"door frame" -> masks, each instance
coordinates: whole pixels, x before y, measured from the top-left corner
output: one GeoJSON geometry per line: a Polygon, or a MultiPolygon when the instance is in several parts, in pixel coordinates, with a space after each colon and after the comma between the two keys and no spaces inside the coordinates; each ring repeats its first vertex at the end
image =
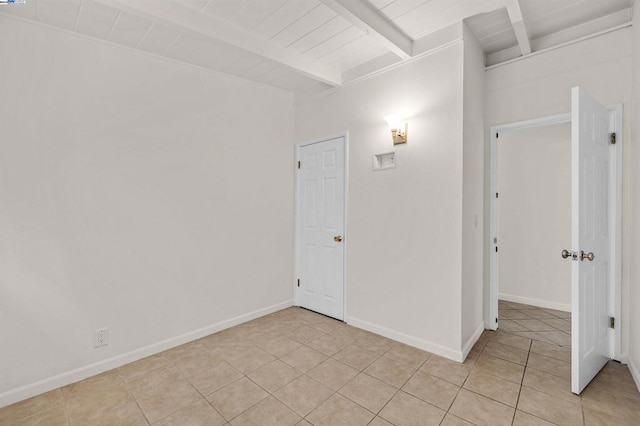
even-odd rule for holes
{"type": "Polygon", "coordinates": [[[344,172],[343,229],[343,318],[342,322],[346,322],[347,302],[347,251],[349,238],[348,237],[347,222],[348,204],[347,206],[348,196],[349,140],[349,132],[345,131],[336,134],[304,141],[296,142],[294,148],[294,251],[294,257],[292,286],[294,290],[293,302],[294,306],[300,306],[297,282],[299,276],[300,244],[300,239],[301,233],[299,228],[300,222],[300,212],[298,206],[301,188],[297,166],[298,161],[300,161],[300,149],[306,146],[324,142],[338,138],[343,138],[344,142],[344,172]]]}
{"type": "MultiPolygon", "coordinates": [[[[621,282],[622,270],[621,263],[622,241],[622,178],[623,122],[623,104],[617,104],[607,107],[611,114],[610,132],[615,130],[618,148],[611,152],[611,166],[609,181],[609,189],[614,199],[609,204],[609,217],[614,219],[609,224],[612,237],[611,248],[612,268],[610,268],[609,307],[610,315],[616,318],[616,327],[611,331],[611,359],[621,360],[621,282]]],[[[497,330],[498,306],[498,254],[495,249],[499,246],[499,241],[495,243],[497,236],[497,202],[495,194],[497,193],[497,150],[498,134],[505,131],[547,126],[556,124],[571,123],[571,112],[528,120],[492,126],[489,133],[490,147],[489,218],[489,239],[487,247],[489,251],[489,275],[488,292],[484,292],[489,298],[488,308],[485,316],[485,328],[491,330],[497,330]]]]}

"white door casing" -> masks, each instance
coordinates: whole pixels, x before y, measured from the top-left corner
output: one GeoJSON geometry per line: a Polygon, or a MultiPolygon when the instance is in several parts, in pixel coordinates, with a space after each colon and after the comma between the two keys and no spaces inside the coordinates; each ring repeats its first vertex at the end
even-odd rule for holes
{"type": "Polygon", "coordinates": [[[572,90],[572,226],[571,239],[573,255],[572,262],[572,392],[579,394],[611,357],[609,325],[609,284],[611,263],[610,248],[609,204],[612,200],[609,191],[611,152],[616,147],[610,143],[610,111],[578,86],[572,90]],[[593,260],[588,258],[593,252],[593,260]]]}
{"type": "Polygon", "coordinates": [[[346,139],[345,135],[296,145],[296,158],[299,166],[296,170],[296,270],[295,282],[296,304],[309,309],[340,320],[344,320],[345,282],[345,249],[346,139]]]}

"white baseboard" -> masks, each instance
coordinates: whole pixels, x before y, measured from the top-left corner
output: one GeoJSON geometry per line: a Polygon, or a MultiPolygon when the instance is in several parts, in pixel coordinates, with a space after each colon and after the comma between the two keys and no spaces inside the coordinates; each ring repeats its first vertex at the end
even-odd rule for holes
{"type": "Polygon", "coordinates": [[[418,348],[432,353],[452,360],[458,362],[463,362],[463,355],[462,351],[456,350],[399,332],[393,330],[351,317],[347,317],[345,322],[350,325],[369,331],[399,342],[418,348]]]}
{"type": "Polygon", "coordinates": [[[484,331],[485,329],[485,323],[481,322],[475,331],[465,343],[462,348],[462,358],[464,362],[469,353],[484,331]]]}
{"type": "Polygon", "coordinates": [[[110,370],[172,348],[198,339],[223,330],[269,314],[289,307],[293,305],[293,300],[283,302],[226,320],[156,343],[85,366],[44,379],[0,394],[0,408],[46,392],[110,370]]]}
{"type": "Polygon", "coordinates": [[[565,304],[554,302],[537,299],[518,296],[500,293],[498,295],[499,300],[503,300],[507,302],[511,302],[525,304],[534,306],[542,308],[553,309],[566,312],[571,312],[571,304],[565,304]]]}
{"type": "Polygon", "coordinates": [[[637,366],[634,362],[632,358],[627,356],[628,357],[625,357],[627,362],[626,363],[629,369],[637,387],[639,392],[640,392],[640,371],[639,366],[637,366]]]}

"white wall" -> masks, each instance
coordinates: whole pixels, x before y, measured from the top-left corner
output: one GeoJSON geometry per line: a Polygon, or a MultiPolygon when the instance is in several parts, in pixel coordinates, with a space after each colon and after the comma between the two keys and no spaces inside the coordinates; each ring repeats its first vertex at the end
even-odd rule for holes
{"type": "MultiPolygon", "coordinates": [[[[629,350],[629,367],[640,391],[640,262],[631,262],[633,268],[631,272],[629,302],[630,311],[629,350]]],[[[636,3],[634,8],[633,47],[635,54],[633,58],[633,107],[632,116],[633,126],[632,130],[634,139],[640,142],[640,11],[640,4],[636,3]]],[[[632,213],[634,221],[631,236],[632,242],[630,258],[640,253],[640,148],[636,142],[631,151],[631,161],[633,169],[633,184],[631,197],[633,201],[632,213]]]]}
{"type": "MultiPolygon", "coordinates": [[[[633,259],[631,251],[630,204],[630,156],[627,152],[632,145],[630,135],[632,63],[632,29],[629,27],[547,52],[535,55],[491,69],[486,72],[486,128],[495,125],[569,112],[571,101],[570,89],[574,86],[581,86],[605,104],[624,103],[624,140],[621,146],[625,153],[623,163],[623,195],[622,322],[622,355],[628,350],[629,314],[633,305],[629,306],[630,269],[633,259]]],[[[485,198],[489,196],[489,175],[485,172],[485,198]]],[[[488,224],[485,220],[485,247],[489,246],[488,224]]],[[[489,271],[485,270],[485,291],[488,291],[489,271]]],[[[485,159],[488,159],[489,142],[487,137],[485,145],[485,159]]],[[[488,264],[489,251],[485,249],[485,260],[488,264]]],[[[487,219],[489,204],[485,204],[485,212],[487,219]]]]}
{"type": "Polygon", "coordinates": [[[304,141],[348,130],[350,137],[347,234],[347,322],[452,358],[461,358],[461,296],[462,188],[463,44],[459,42],[451,46],[377,76],[312,99],[300,101],[296,107],[296,140],[304,141]],[[404,111],[408,114],[408,144],[394,147],[383,116],[404,111]],[[376,153],[387,152],[396,149],[397,169],[372,172],[372,156],[376,153]]]}
{"type": "Polygon", "coordinates": [[[292,297],[293,99],[290,93],[254,84],[5,16],[0,16],[0,329],[0,406],[208,333],[242,319],[291,304],[292,297]],[[99,349],[92,348],[92,329],[109,327],[110,345],[99,349]]]}
{"type": "Polygon", "coordinates": [[[497,192],[498,244],[500,251],[498,261],[498,290],[500,299],[567,311],[571,311],[571,264],[560,256],[561,251],[571,246],[571,123],[564,123],[549,126],[503,131],[497,140],[497,192]]]}
{"type": "Polygon", "coordinates": [[[463,29],[464,47],[463,137],[463,163],[462,270],[461,313],[462,317],[461,344],[466,355],[484,329],[483,315],[483,204],[483,183],[484,165],[483,161],[484,127],[484,78],[485,62],[484,53],[470,30],[464,24],[463,29]]]}

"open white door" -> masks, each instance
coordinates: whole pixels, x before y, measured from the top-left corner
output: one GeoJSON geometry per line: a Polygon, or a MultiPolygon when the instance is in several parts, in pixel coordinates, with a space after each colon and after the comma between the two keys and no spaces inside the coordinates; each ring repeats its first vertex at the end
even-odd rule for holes
{"type": "Polygon", "coordinates": [[[576,86],[572,92],[572,252],[562,254],[571,256],[572,264],[572,393],[579,394],[594,377],[611,357],[608,309],[610,267],[610,247],[609,204],[612,199],[609,193],[610,164],[611,160],[610,112],[596,100],[576,86]]]}
{"type": "Polygon", "coordinates": [[[298,167],[297,174],[296,243],[297,275],[296,297],[298,305],[340,320],[344,320],[344,253],[345,203],[345,136],[326,140],[298,145],[297,150],[298,167]]]}

